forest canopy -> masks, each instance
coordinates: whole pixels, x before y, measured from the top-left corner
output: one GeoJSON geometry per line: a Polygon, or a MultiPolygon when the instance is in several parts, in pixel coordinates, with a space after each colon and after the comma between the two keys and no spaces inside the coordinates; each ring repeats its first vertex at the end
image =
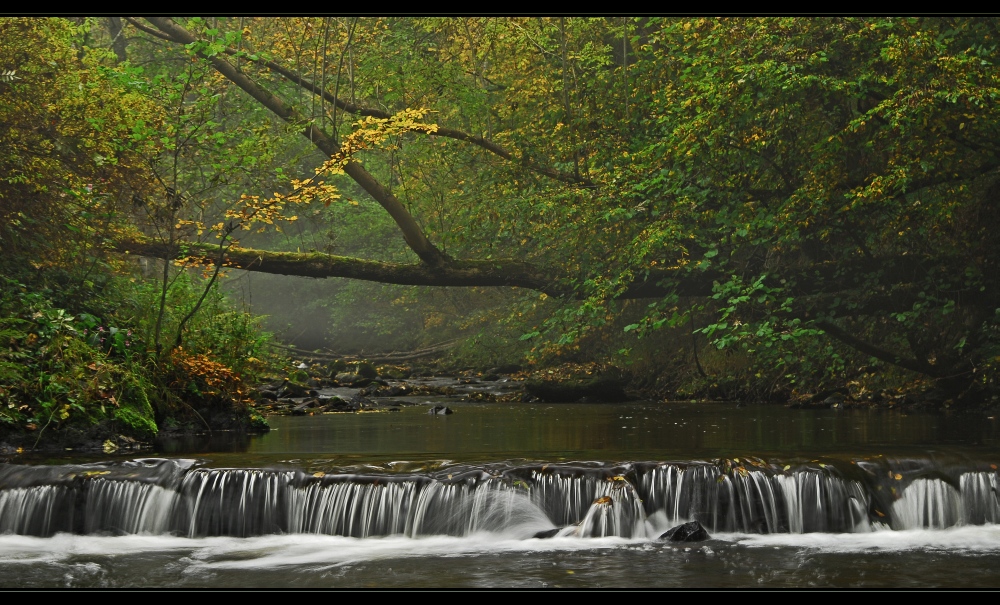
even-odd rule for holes
{"type": "MultiPolygon", "coordinates": [[[[604,356],[622,362],[684,350],[684,363],[709,380],[697,347],[723,357],[716,373],[755,378],[769,389],[882,374],[900,382],[925,379],[949,401],[980,399],[993,390],[1000,352],[998,104],[997,18],[676,18],[105,17],[0,19],[0,145],[4,149],[0,204],[4,256],[57,266],[79,264],[81,257],[170,259],[162,274],[195,269],[213,282],[233,269],[424,288],[338,289],[334,315],[367,296],[389,324],[402,307],[422,310],[421,331],[440,328],[467,335],[472,309],[507,330],[526,358],[604,356]],[[442,320],[439,286],[469,289],[447,304],[461,310],[442,320]],[[377,295],[406,304],[380,306],[377,295]]],[[[186,318],[168,337],[156,323],[155,347],[183,346],[186,318]]]]}

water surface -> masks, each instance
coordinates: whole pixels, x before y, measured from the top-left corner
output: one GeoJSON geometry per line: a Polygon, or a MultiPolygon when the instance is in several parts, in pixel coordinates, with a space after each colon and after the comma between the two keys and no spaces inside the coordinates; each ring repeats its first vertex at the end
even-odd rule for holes
{"type": "Polygon", "coordinates": [[[0,587],[298,587],[619,588],[1000,587],[1000,517],[997,421],[979,414],[908,414],[879,410],[792,410],[777,406],[738,406],[732,403],[486,404],[413,397],[399,411],[270,418],[272,432],[252,437],[224,433],[160,440],[145,461],[131,462],[135,454],[22,458],[0,470],[0,505],[6,515],[27,515],[23,524],[0,518],[0,587]],[[708,541],[688,544],[657,540],[663,530],[692,518],[703,522],[713,534],[708,541]],[[75,497],[77,517],[60,525],[56,517],[75,497]],[[432,404],[447,404],[455,413],[443,416],[426,413],[432,404]],[[551,528],[560,535],[545,540],[532,536],[551,528]],[[52,516],[36,508],[47,501],[52,516]]]}

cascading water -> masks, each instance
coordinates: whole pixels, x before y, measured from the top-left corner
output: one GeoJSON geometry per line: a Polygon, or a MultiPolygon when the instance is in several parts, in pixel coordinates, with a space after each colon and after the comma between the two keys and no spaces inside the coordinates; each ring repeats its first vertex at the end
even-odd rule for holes
{"type": "Polygon", "coordinates": [[[962,496],[960,492],[940,479],[928,479],[922,478],[913,481],[902,493],[899,499],[893,503],[893,528],[898,529],[910,529],[921,528],[942,529],[956,525],[959,521],[962,504],[962,496]]]}
{"type": "Polygon", "coordinates": [[[84,532],[89,534],[107,532],[126,534],[148,533],[159,534],[169,531],[171,514],[178,498],[178,493],[157,485],[132,481],[110,481],[97,477],[89,484],[86,494],[84,532]]]}
{"type": "Polygon", "coordinates": [[[879,481],[844,477],[831,465],[784,467],[757,462],[752,465],[730,462],[642,463],[614,466],[551,465],[453,469],[453,474],[313,475],[291,470],[229,469],[196,468],[193,461],[143,460],[117,464],[41,467],[0,465],[0,533],[48,537],[59,532],[86,534],[171,534],[191,537],[281,534],[322,534],[366,538],[385,536],[466,536],[485,531],[524,539],[545,532],[584,537],[655,538],[665,527],[696,520],[713,533],[857,533],[888,525],[895,530],[995,523],[1000,517],[996,472],[962,472],[955,481],[916,476],[904,481],[890,469],[887,476],[897,482],[884,491],[879,481]]]}
{"type": "Polygon", "coordinates": [[[44,485],[39,487],[17,488],[0,491],[0,533],[7,533],[44,536],[48,536],[58,531],[74,531],[74,494],[71,489],[57,485],[44,485]]]}
{"type": "Polygon", "coordinates": [[[996,472],[970,472],[961,474],[959,491],[962,501],[962,522],[970,525],[995,524],[1000,522],[1000,495],[998,495],[998,476],[996,472]]]}

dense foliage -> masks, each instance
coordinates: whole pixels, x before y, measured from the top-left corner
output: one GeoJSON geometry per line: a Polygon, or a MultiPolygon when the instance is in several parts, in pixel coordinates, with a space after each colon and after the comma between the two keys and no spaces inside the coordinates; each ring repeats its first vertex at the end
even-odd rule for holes
{"type": "MultiPolygon", "coordinates": [[[[636,383],[666,396],[780,396],[849,385],[853,397],[872,399],[927,386],[938,403],[983,402],[994,396],[998,343],[997,156],[997,18],[461,18],[186,18],[180,19],[4,19],[3,143],[10,169],[3,201],[4,254],[78,268],[91,261],[108,272],[123,272],[122,262],[93,249],[103,237],[114,250],[170,259],[141,288],[154,293],[147,346],[159,363],[192,345],[206,297],[232,266],[279,274],[358,279],[303,283],[271,281],[275,293],[255,294],[257,305],[294,294],[311,317],[326,324],[323,343],[350,349],[406,348],[461,336],[460,363],[599,361],[631,365],[636,383]],[[184,303],[174,301],[188,282],[184,303]]],[[[280,328],[305,314],[272,304],[280,328]]],[[[290,339],[306,330],[295,325],[284,333],[290,339]]],[[[218,360],[235,369],[240,359],[218,360]]]]}
{"type": "Polygon", "coordinates": [[[155,196],[160,184],[151,169],[171,136],[163,106],[151,101],[131,79],[136,72],[116,65],[112,52],[87,46],[93,22],[58,19],[4,19],[0,21],[0,42],[4,62],[0,79],[0,145],[3,165],[0,191],[0,439],[27,447],[49,442],[69,446],[102,444],[109,448],[153,438],[164,424],[202,426],[205,416],[217,411],[217,425],[263,426],[248,407],[249,383],[263,368],[261,347],[267,338],[256,319],[234,308],[214,285],[167,264],[162,280],[148,279],[149,265],[108,253],[116,239],[135,232],[142,200],[155,196]],[[166,333],[177,336],[175,347],[163,348],[166,333]],[[185,315],[199,307],[202,312],[182,325],[185,315]],[[147,135],[151,128],[160,134],[155,140],[147,135]]]}

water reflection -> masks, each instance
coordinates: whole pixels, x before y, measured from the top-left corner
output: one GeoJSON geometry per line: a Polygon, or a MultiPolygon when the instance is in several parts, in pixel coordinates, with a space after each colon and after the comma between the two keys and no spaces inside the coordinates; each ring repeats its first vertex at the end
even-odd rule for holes
{"type": "Polygon", "coordinates": [[[532,404],[465,404],[448,401],[456,413],[448,416],[428,415],[426,405],[409,406],[393,412],[270,417],[272,432],[249,438],[226,433],[180,438],[165,436],[157,444],[158,454],[210,454],[218,464],[232,458],[233,465],[271,464],[320,458],[330,461],[367,461],[378,464],[395,460],[422,460],[483,461],[516,457],[553,461],[573,459],[622,460],[706,459],[736,455],[791,457],[897,455],[938,451],[973,452],[980,456],[998,451],[998,424],[977,414],[902,413],[878,410],[793,410],[778,406],[738,406],[726,403],[532,404]]]}

